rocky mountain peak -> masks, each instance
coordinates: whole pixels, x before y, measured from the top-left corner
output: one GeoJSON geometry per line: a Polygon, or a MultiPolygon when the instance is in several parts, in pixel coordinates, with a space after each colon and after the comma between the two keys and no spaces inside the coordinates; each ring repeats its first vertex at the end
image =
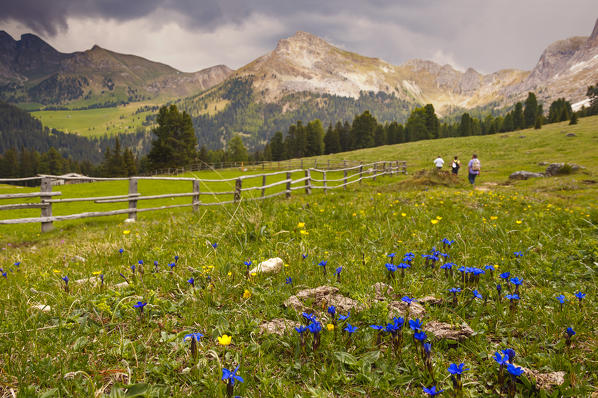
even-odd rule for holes
{"type": "Polygon", "coordinates": [[[598,19],[597,19],[593,30],[592,33],[588,39],[588,43],[592,45],[598,45],[598,19]]]}
{"type": "Polygon", "coordinates": [[[279,40],[274,52],[284,52],[291,51],[295,49],[315,48],[330,47],[329,43],[317,36],[303,31],[298,31],[292,36],[288,38],[279,40]]]}

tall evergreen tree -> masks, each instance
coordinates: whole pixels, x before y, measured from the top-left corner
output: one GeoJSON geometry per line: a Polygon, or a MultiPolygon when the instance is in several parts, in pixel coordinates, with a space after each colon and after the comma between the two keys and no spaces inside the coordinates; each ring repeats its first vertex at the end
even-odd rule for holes
{"type": "Polygon", "coordinates": [[[322,154],[324,149],[324,140],[323,142],[324,130],[321,122],[319,119],[315,119],[307,124],[306,129],[306,147],[305,156],[317,156],[322,154]]]}
{"type": "Polygon", "coordinates": [[[354,149],[366,148],[374,146],[374,135],[377,124],[376,119],[367,110],[360,115],[355,116],[351,129],[351,133],[353,148],[354,149]]]}
{"type": "Polygon", "coordinates": [[[522,102],[517,102],[514,109],[512,113],[513,121],[513,125],[515,130],[519,130],[523,128],[524,127],[523,112],[523,107],[521,103],[522,102]]]}
{"type": "Polygon", "coordinates": [[[425,121],[426,127],[428,134],[428,138],[434,139],[439,137],[439,132],[440,124],[435,112],[435,110],[432,104],[428,104],[424,107],[425,115],[425,121]]]}
{"type": "Polygon", "coordinates": [[[375,146],[381,146],[386,144],[387,142],[386,132],[385,127],[379,124],[376,128],[375,131],[374,136],[374,140],[375,146]]]}
{"type": "Polygon", "coordinates": [[[197,140],[190,115],[185,112],[179,112],[175,104],[168,106],[164,106],[160,108],[157,118],[158,127],[153,130],[156,138],[152,143],[152,146],[148,157],[153,168],[176,167],[181,167],[189,164],[193,161],[196,154],[196,148],[197,140]]]}
{"type": "Polygon", "coordinates": [[[329,125],[325,136],[324,137],[324,154],[329,154],[341,152],[340,136],[338,130],[329,125]]]}
{"type": "Polygon", "coordinates": [[[229,142],[227,146],[227,151],[228,159],[231,161],[240,162],[238,161],[244,162],[248,160],[248,153],[246,147],[245,147],[241,138],[239,135],[234,135],[229,142]]]}
{"type": "Polygon", "coordinates": [[[459,135],[462,136],[469,136],[473,135],[473,121],[471,117],[468,113],[464,113],[461,118],[461,119],[459,127],[459,135]]]}
{"type": "Polygon", "coordinates": [[[538,113],[538,104],[536,96],[533,92],[529,92],[527,98],[525,102],[525,107],[523,113],[523,128],[527,128],[531,127],[535,125],[538,113]]]}
{"type": "Polygon", "coordinates": [[[283,135],[281,131],[277,131],[274,135],[270,141],[269,149],[270,151],[271,160],[275,161],[279,161],[285,159],[286,159],[286,155],[285,146],[283,140],[283,135]]]}

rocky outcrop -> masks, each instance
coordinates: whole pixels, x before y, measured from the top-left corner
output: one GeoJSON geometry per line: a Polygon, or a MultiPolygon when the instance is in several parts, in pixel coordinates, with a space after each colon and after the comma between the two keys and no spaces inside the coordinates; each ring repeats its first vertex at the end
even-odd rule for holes
{"type": "Polygon", "coordinates": [[[260,334],[276,334],[281,336],[291,331],[296,327],[301,325],[297,322],[282,318],[277,318],[259,325],[260,334]]]}
{"type": "Polygon", "coordinates": [[[518,180],[526,180],[530,178],[535,178],[544,177],[544,175],[540,173],[531,172],[527,171],[516,171],[509,176],[509,179],[518,180]]]}
{"type": "Polygon", "coordinates": [[[458,326],[454,326],[447,323],[440,322],[436,321],[432,321],[427,323],[422,327],[424,331],[432,334],[438,338],[461,341],[472,336],[474,332],[468,324],[464,323],[458,326]]]}
{"type": "Polygon", "coordinates": [[[290,297],[284,302],[284,306],[293,308],[297,311],[301,312],[306,311],[315,311],[324,312],[330,306],[335,306],[338,312],[347,312],[351,310],[360,310],[364,307],[354,300],[339,293],[339,289],[331,286],[321,286],[316,288],[299,291],[296,295],[290,297]]]}

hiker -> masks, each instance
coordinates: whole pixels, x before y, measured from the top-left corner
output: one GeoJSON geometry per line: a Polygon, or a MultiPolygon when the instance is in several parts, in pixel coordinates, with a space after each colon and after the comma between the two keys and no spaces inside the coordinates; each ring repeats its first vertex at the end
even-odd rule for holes
{"type": "Polygon", "coordinates": [[[469,181],[474,187],[476,177],[480,174],[481,166],[480,160],[478,159],[476,154],[473,154],[472,159],[470,160],[468,164],[469,177],[469,181]]]}
{"type": "Polygon", "coordinates": [[[459,161],[457,156],[455,156],[451,166],[452,168],[452,173],[456,175],[458,175],[458,172],[460,168],[460,161],[459,161]]]}
{"type": "Polygon", "coordinates": [[[444,164],[444,160],[442,159],[440,155],[434,160],[434,164],[437,170],[441,170],[444,164]]]}

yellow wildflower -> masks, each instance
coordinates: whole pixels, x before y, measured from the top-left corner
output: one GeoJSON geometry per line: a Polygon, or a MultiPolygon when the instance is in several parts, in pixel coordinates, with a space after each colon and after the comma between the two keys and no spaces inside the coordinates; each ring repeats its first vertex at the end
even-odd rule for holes
{"type": "Polygon", "coordinates": [[[252,273],[251,274],[252,278],[253,277],[257,276],[257,274],[258,273],[254,272],[252,273]]]}
{"type": "Polygon", "coordinates": [[[251,296],[251,292],[249,290],[245,289],[243,294],[243,298],[245,299],[249,299],[251,296]]]}
{"type": "Polygon", "coordinates": [[[101,271],[96,271],[92,273],[92,274],[96,276],[101,274],[103,272],[101,271]]]}
{"type": "Polygon", "coordinates": [[[52,271],[56,274],[59,274],[61,271],[57,269],[55,269],[52,271]]]}
{"type": "Polygon", "coordinates": [[[407,215],[407,214],[403,212],[402,214],[401,212],[401,216],[404,217],[407,215]]]}
{"type": "Polygon", "coordinates": [[[440,220],[443,218],[440,216],[435,217],[439,220],[440,220]]]}
{"type": "Polygon", "coordinates": [[[226,346],[230,345],[232,340],[232,336],[229,336],[225,334],[222,336],[217,338],[220,345],[226,346]]]}
{"type": "Polygon", "coordinates": [[[228,272],[228,276],[232,276],[232,272],[228,272]]]}
{"type": "Polygon", "coordinates": [[[125,230],[124,229],[123,234],[126,235],[130,234],[131,231],[129,230],[125,230]]]}
{"type": "Polygon", "coordinates": [[[491,216],[490,219],[493,220],[497,220],[498,217],[496,216],[491,216]]]}
{"type": "Polygon", "coordinates": [[[436,224],[440,221],[436,219],[432,219],[431,222],[432,224],[436,224]]]}
{"type": "Polygon", "coordinates": [[[305,227],[305,223],[304,222],[300,222],[297,224],[297,228],[302,229],[305,227]]]}
{"type": "Polygon", "coordinates": [[[329,331],[333,331],[334,329],[334,325],[332,324],[327,324],[327,330],[329,331]]]}
{"type": "Polygon", "coordinates": [[[352,214],[353,218],[354,217],[358,215],[355,213],[352,214]]]}
{"type": "Polygon", "coordinates": [[[301,235],[308,235],[309,233],[308,231],[304,230],[300,230],[301,235]]]}
{"type": "Polygon", "coordinates": [[[516,220],[516,224],[522,224],[522,220],[516,220]]]}

